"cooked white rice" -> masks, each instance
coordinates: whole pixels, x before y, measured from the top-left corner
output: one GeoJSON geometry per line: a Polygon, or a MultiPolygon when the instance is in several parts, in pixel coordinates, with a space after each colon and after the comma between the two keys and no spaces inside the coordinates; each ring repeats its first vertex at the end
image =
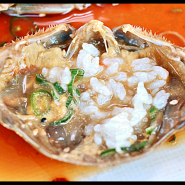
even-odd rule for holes
{"type": "MultiPolygon", "coordinates": [[[[160,66],[156,66],[156,62],[152,59],[146,57],[130,61],[130,67],[125,69],[124,65],[126,65],[123,59],[117,58],[105,58],[101,61],[105,66],[100,66],[100,52],[94,45],[90,44],[84,43],[77,57],[77,60],[72,64],[79,68],[84,69],[85,73],[84,77],[85,77],[88,89],[85,92],[81,93],[80,100],[78,105],[80,109],[85,115],[89,115],[90,119],[97,124],[92,124],[86,126],[86,134],[94,133],[94,142],[99,146],[105,141],[107,148],[116,148],[116,152],[122,153],[121,147],[129,147],[137,140],[137,136],[134,133],[134,129],[137,125],[142,123],[144,124],[148,122],[147,113],[151,106],[156,106],[159,110],[166,106],[169,95],[163,88],[167,82],[169,74],[167,70],[160,66]],[[108,111],[104,111],[112,102],[110,101],[115,101],[119,104],[126,104],[128,105],[125,107],[112,106],[114,107],[108,111]],[[103,72],[106,76],[106,78],[100,77],[103,72]]],[[[65,89],[71,80],[71,76],[69,68],[54,67],[51,69],[43,68],[42,73],[49,81],[53,82],[58,81],[65,89]]]]}

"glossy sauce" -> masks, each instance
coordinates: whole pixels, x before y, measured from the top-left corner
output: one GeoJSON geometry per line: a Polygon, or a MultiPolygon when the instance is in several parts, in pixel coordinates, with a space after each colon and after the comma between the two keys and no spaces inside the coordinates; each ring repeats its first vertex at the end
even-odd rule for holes
{"type": "MultiPolygon", "coordinates": [[[[29,17],[37,24],[38,28],[45,28],[52,24],[66,23],[70,22],[73,27],[78,28],[90,20],[95,19],[102,21],[107,26],[112,29],[123,24],[130,24],[146,28],[146,29],[158,34],[165,31],[175,31],[185,37],[185,4],[121,4],[114,6],[111,4],[104,4],[100,6],[94,4],[83,11],[75,10],[67,14],[49,15],[45,17],[31,16],[29,17]],[[183,11],[175,12],[171,10],[179,8],[183,11]]],[[[84,167],[57,161],[49,158],[41,154],[12,131],[7,129],[0,125],[0,175],[0,180],[19,180],[39,180],[43,181],[67,180],[71,181],[77,178],[79,179],[90,175],[97,174],[101,169],[97,167],[84,167]]],[[[0,18],[0,34],[1,32],[0,42],[9,42],[16,39],[10,34],[9,29],[10,24],[9,22],[12,17],[1,13],[0,18]]],[[[185,142],[185,138],[184,137],[185,131],[181,131],[176,134],[176,141],[173,143],[167,142],[163,145],[166,147],[178,147],[178,143],[185,142]]],[[[164,36],[172,41],[171,42],[184,47],[185,43],[176,36],[168,34],[164,36]]],[[[23,30],[27,28],[22,28],[22,36],[27,35],[23,30]]],[[[107,167],[103,170],[109,169],[107,167]]]]}

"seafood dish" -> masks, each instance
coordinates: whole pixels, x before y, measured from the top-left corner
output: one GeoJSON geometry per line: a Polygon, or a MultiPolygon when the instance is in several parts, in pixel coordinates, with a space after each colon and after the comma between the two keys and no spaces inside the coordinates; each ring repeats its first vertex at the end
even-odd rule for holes
{"type": "Polygon", "coordinates": [[[41,153],[53,159],[79,165],[102,167],[131,161],[149,154],[158,146],[165,141],[177,131],[184,127],[185,77],[185,49],[167,41],[162,37],[129,24],[124,24],[111,30],[100,21],[92,20],[77,29],[68,24],[60,24],[46,29],[4,45],[0,50],[0,123],[5,127],[12,130],[41,153]]]}

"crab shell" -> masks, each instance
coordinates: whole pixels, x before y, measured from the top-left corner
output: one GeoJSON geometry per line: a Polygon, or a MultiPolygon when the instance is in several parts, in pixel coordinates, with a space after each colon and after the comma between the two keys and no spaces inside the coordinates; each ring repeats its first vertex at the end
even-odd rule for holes
{"type": "Polygon", "coordinates": [[[116,158],[102,158],[98,155],[93,155],[93,148],[95,144],[91,147],[92,151],[85,152],[83,140],[73,151],[69,152],[54,149],[49,143],[47,136],[43,134],[39,136],[33,134],[33,130],[38,128],[35,126],[30,126],[24,123],[26,118],[32,121],[33,117],[20,116],[13,113],[7,108],[0,97],[0,123],[8,129],[12,130],[41,153],[51,158],[58,160],[79,165],[94,166],[106,166],[131,161],[149,154],[158,146],[166,140],[170,136],[184,126],[184,121],[183,108],[179,111],[174,111],[178,106],[182,107],[184,100],[180,95],[185,94],[183,88],[185,84],[185,67],[183,62],[185,61],[185,49],[181,47],[176,46],[162,38],[149,32],[143,31],[141,28],[132,26],[128,24],[123,25],[112,30],[105,26],[101,21],[93,20],[76,30],[67,24],[58,24],[60,25],[50,27],[46,30],[41,30],[35,34],[26,36],[22,39],[5,45],[4,47],[0,49],[0,91],[4,88],[5,84],[9,81],[12,76],[12,73],[16,73],[20,65],[20,60],[25,62],[26,65],[37,65],[37,61],[31,61],[34,63],[30,63],[26,60],[22,60],[23,49],[31,44],[43,43],[46,48],[54,45],[64,43],[62,38],[63,34],[71,35],[72,39],[68,48],[67,53],[63,52],[58,48],[60,55],[62,66],[68,60],[72,58],[82,46],[81,46],[83,42],[87,42],[92,38],[102,39],[105,45],[105,54],[111,57],[121,56],[126,62],[130,55],[135,58],[148,57],[156,59],[157,63],[168,70],[173,75],[177,77],[178,82],[182,84],[182,90],[176,91],[176,81],[172,80],[171,94],[173,94],[172,100],[175,97],[181,97],[179,103],[174,107],[168,103],[166,107],[167,112],[164,112],[164,119],[157,134],[151,135],[151,144],[138,151],[131,152],[130,155],[116,158]],[[118,32],[122,34],[125,38],[129,36],[137,41],[137,45],[134,46],[122,41],[118,37],[118,32]],[[8,64],[6,63],[9,58],[14,58],[13,63],[8,64]],[[168,118],[174,119],[173,123],[169,125],[168,118]],[[62,39],[56,44],[56,38],[62,39]],[[13,66],[14,66],[13,70],[8,70],[13,66]]]}

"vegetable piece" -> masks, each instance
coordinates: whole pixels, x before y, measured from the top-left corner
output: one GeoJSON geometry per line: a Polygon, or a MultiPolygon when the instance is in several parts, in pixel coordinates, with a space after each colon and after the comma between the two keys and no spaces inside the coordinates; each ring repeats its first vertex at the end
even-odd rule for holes
{"type": "Polygon", "coordinates": [[[151,120],[155,119],[159,110],[155,107],[154,106],[150,108],[152,109],[149,110],[149,116],[150,120],[151,120]]]}
{"type": "Polygon", "coordinates": [[[42,90],[38,90],[32,93],[30,98],[31,104],[33,111],[33,113],[37,116],[42,116],[47,113],[49,112],[50,108],[50,104],[52,100],[52,96],[50,92],[46,90],[40,89],[42,90]]]}
{"type": "Polygon", "coordinates": [[[60,98],[60,96],[58,92],[54,87],[52,83],[48,82],[45,82],[41,84],[43,85],[47,85],[45,86],[50,87],[51,90],[50,90],[54,100],[59,100],[60,98]]]}
{"type": "Polygon", "coordinates": [[[169,141],[170,142],[172,143],[175,142],[176,138],[175,134],[172,135],[173,137],[174,138],[169,141]]]}
{"type": "Polygon", "coordinates": [[[64,89],[62,88],[58,82],[54,82],[56,83],[53,83],[54,88],[57,90],[59,94],[61,94],[65,93],[64,89]]]}
{"type": "Polygon", "coordinates": [[[60,95],[54,90],[54,92],[52,89],[51,93],[54,100],[59,100],[60,99],[60,95]]]}
{"type": "Polygon", "coordinates": [[[66,102],[66,107],[68,108],[71,103],[73,99],[73,97],[71,96],[69,96],[66,102]]]}
{"type": "Polygon", "coordinates": [[[61,125],[68,124],[66,122],[71,118],[74,112],[74,110],[72,109],[68,109],[68,111],[66,115],[61,119],[52,123],[49,124],[54,125],[63,124],[61,125]]]}
{"type": "Polygon", "coordinates": [[[151,132],[157,127],[154,125],[151,126],[145,129],[146,130],[146,134],[151,134],[151,132]]]}
{"type": "MultiPolygon", "coordinates": [[[[68,109],[68,111],[66,115],[61,119],[49,124],[55,125],[62,124],[60,123],[66,124],[65,122],[69,120],[72,116],[74,112],[74,111],[71,107],[70,109],[70,105],[74,98],[74,101],[76,101],[74,97],[73,96],[73,84],[75,79],[77,80],[82,78],[84,74],[84,70],[82,69],[70,69],[72,78],[71,82],[68,85],[68,91],[71,96],[69,96],[67,101],[66,102],[66,106],[68,109]]],[[[43,85],[47,85],[52,89],[51,92],[51,96],[52,96],[54,100],[58,100],[60,98],[60,94],[66,93],[65,92],[58,82],[53,83],[53,84],[46,80],[44,76],[41,74],[36,74],[36,81],[42,84],[43,85]]],[[[76,88],[74,88],[75,94],[78,96],[80,96],[80,93],[78,89],[76,88]]]]}
{"type": "Polygon", "coordinates": [[[78,95],[80,98],[80,94],[79,89],[75,88],[74,90],[77,96],[78,95]]]}
{"type": "Polygon", "coordinates": [[[60,98],[60,94],[66,93],[65,92],[58,82],[53,83],[53,84],[45,79],[45,78],[42,74],[38,73],[37,75],[36,73],[36,81],[42,84],[42,85],[46,85],[51,88],[51,93],[54,99],[55,100],[59,100],[60,98]]]}
{"type": "Polygon", "coordinates": [[[131,152],[132,151],[136,151],[141,149],[146,146],[149,142],[148,139],[147,141],[143,141],[139,143],[134,144],[129,147],[122,147],[121,149],[124,151],[131,152]]]}
{"type": "Polygon", "coordinates": [[[111,148],[113,149],[104,150],[106,151],[101,152],[100,156],[103,157],[110,155],[116,152],[115,148],[111,148]]]}
{"type": "Polygon", "coordinates": [[[73,100],[75,104],[78,104],[79,99],[78,98],[80,97],[80,93],[78,89],[76,88],[74,88],[73,93],[73,100]]]}
{"type": "MultiPolygon", "coordinates": [[[[129,147],[121,147],[121,150],[129,152],[136,151],[137,151],[145,147],[149,142],[148,139],[147,141],[143,141],[139,143],[134,144],[129,147]]],[[[101,152],[100,156],[103,157],[107,156],[108,155],[112,154],[116,152],[115,148],[111,148],[113,149],[104,150],[106,151],[101,152]]]]}
{"type": "Polygon", "coordinates": [[[36,74],[36,81],[40,83],[48,82],[45,78],[41,73],[37,73],[39,74],[36,74]]]}
{"type": "Polygon", "coordinates": [[[26,34],[35,33],[38,31],[38,27],[37,26],[34,22],[33,20],[28,17],[22,17],[18,16],[20,17],[12,17],[10,20],[10,25],[9,30],[12,35],[16,38],[19,38],[26,35],[26,34]]]}
{"type": "Polygon", "coordinates": [[[147,134],[151,134],[151,132],[153,132],[157,126],[157,122],[160,120],[161,116],[163,116],[162,112],[157,109],[157,108],[153,106],[149,111],[149,116],[151,123],[149,127],[145,129],[146,133],[147,134]]]}
{"type": "Polygon", "coordinates": [[[68,111],[66,115],[61,119],[52,123],[49,124],[54,125],[63,124],[63,125],[68,123],[64,123],[70,119],[71,118],[74,112],[73,108],[70,107],[71,102],[73,101],[73,97],[71,96],[69,96],[66,102],[66,106],[68,109],[68,111]]]}
{"type": "MultiPolygon", "coordinates": [[[[68,91],[71,96],[73,96],[73,84],[76,78],[76,80],[78,80],[82,78],[83,78],[84,72],[84,70],[82,69],[70,69],[71,73],[72,80],[71,81],[68,85],[68,91]]],[[[77,94],[79,92],[78,90],[77,94]]]]}
{"type": "Polygon", "coordinates": [[[70,106],[71,102],[73,101],[73,97],[71,96],[69,96],[66,102],[66,106],[68,109],[68,111],[66,115],[61,119],[52,123],[49,124],[53,125],[57,125],[63,123],[63,125],[68,123],[64,123],[67,121],[71,118],[74,112],[74,111],[70,106]]]}
{"type": "Polygon", "coordinates": [[[78,69],[70,69],[72,75],[75,75],[76,79],[78,80],[83,78],[84,74],[85,73],[83,69],[76,68],[78,69]]]}

